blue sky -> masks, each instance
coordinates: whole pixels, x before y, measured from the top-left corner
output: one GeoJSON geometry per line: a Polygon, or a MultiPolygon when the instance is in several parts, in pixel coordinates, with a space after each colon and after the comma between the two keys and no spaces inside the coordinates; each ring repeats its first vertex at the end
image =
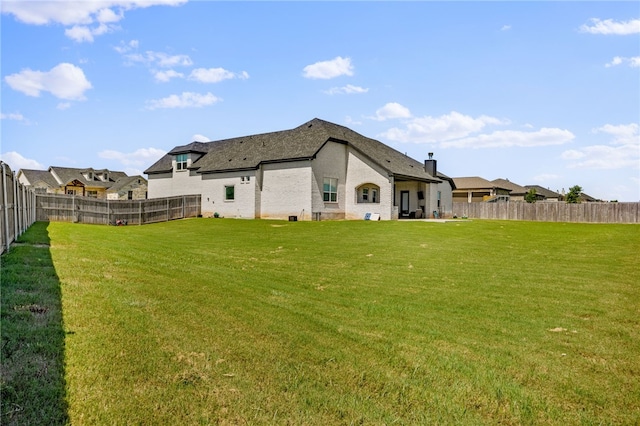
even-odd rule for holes
{"type": "Polygon", "coordinates": [[[373,137],[422,162],[433,151],[440,171],[452,177],[479,176],[488,179],[505,178],[521,185],[537,184],[558,191],[579,184],[588,195],[607,200],[640,201],[640,8],[637,2],[230,2],[167,0],[125,1],[1,1],[1,157],[16,171],[22,168],[46,169],[50,166],[107,168],[138,175],[176,145],[294,128],[315,117],[346,126],[366,136],[373,137]]]}

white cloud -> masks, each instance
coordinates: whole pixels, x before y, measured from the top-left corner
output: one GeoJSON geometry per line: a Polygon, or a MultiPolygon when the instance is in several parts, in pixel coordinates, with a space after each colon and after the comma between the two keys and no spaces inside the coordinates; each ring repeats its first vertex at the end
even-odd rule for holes
{"type": "Polygon", "coordinates": [[[575,137],[570,131],[556,128],[543,128],[539,130],[530,132],[510,130],[496,131],[489,134],[482,134],[477,136],[441,142],[440,146],[446,148],[452,147],[459,148],[496,148],[519,147],[532,147],[556,145],[560,145],[572,141],[575,137]]]}
{"type": "Polygon", "coordinates": [[[346,116],[345,119],[345,123],[349,125],[360,125],[363,123],[360,121],[355,120],[350,116],[346,116]]]}
{"type": "Polygon", "coordinates": [[[249,79],[249,74],[245,71],[240,73],[236,73],[226,70],[222,68],[199,68],[192,70],[192,71],[188,79],[192,80],[204,83],[217,83],[229,79],[249,79]]]}
{"type": "Polygon", "coordinates": [[[59,103],[56,107],[56,109],[61,110],[65,110],[71,107],[71,103],[67,102],[61,102],[63,103],[59,103]]]}
{"type": "MultiPolygon", "coordinates": [[[[99,157],[110,160],[115,160],[126,166],[144,166],[156,161],[167,153],[165,151],[155,148],[142,148],[130,153],[124,153],[112,150],[106,150],[98,153],[99,157]]],[[[137,174],[142,174],[138,172],[137,174]]]]}
{"type": "Polygon", "coordinates": [[[202,94],[190,92],[184,92],[180,95],[173,95],[160,99],[147,101],[147,109],[153,110],[163,108],[194,108],[208,106],[223,100],[210,93],[202,94]]]}
{"type": "Polygon", "coordinates": [[[123,54],[130,52],[132,50],[137,49],[139,45],[139,41],[137,40],[132,40],[127,43],[123,41],[121,41],[119,46],[115,46],[114,48],[118,53],[123,54]]]}
{"type": "Polygon", "coordinates": [[[612,125],[608,124],[593,130],[594,133],[604,133],[609,135],[613,138],[608,145],[596,145],[588,146],[578,149],[569,150],[562,153],[561,158],[565,160],[569,161],[568,168],[593,169],[616,169],[629,168],[638,169],[640,166],[640,143],[639,126],[635,122],[627,125],[612,125]]]}
{"type": "Polygon", "coordinates": [[[554,174],[541,174],[533,177],[533,180],[537,182],[542,182],[557,181],[557,180],[562,178],[562,176],[554,174]]]}
{"type": "Polygon", "coordinates": [[[192,136],[192,141],[199,142],[207,142],[211,141],[211,139],[203,135],[199,134],[196,134],[192,136]]]}
{"type": "Polygon", "coordinates": [[[172,70],[169,70],[165,71],[153,71],[154,73],[154,77],[156,81],[163,82],[167,82],[171,80],[173,78],[183,78],[184,74],[176,72],[177,71],[172,70]]]}
{"type": "Polygon", "coordinates": [[[462,138],[480,131],[488,125],[501,125],[508,124],[508,121],[483,115],[476,118],[453,111],[451,113],[437,117],[428,116],[412,118],[406,122],[404,128],[392,128],[383,133],[382,136],[394,141],[403,142],[426,143],[432,143],[452,140],[462,138]]]}
{"type": "Polygon", "coordinates": [[[639,68],[640,66],[640,56],[634,57],[623,57],[617,56],[612,59],[612,61],[604,65],[608,68],[620,65],[624,63],[628,64],[630,68],[639,68]]]}
{"type": "Polygon", "coordinates": [[[370,90],[368,88],[364,88],[348,84],[348,85],[341,87],[334,87],[324,92],[329,95],[342,94],[359,94],[366,93],[370,90]]]}
{"type": "Polygon", "coordinates": [[[613,35],[627,35],[640,33],[640,19],[634,19],[627,21],[620,21],[618,22],[611,19],[601,20],[597,18],[593,18],[589,20],[590,24],[584,24],[580,27],[580,31],[592,34],[613,35]]]}
{"type": "Polygon", "coordinates": [[[511,25],[503,25],[503,28],[502,26],[501,31],[507,31],[511,29],[511,25]]]}
{"type": "Polygon", "coordinates": [[[21,92],[29,96],[39,97],[40,92],[49,92],[58,98],[68,100],[85,100],[84,92],[92,87],[91,83],[87,80],[82,69],[71,64],[67,63],[62,63],[48,71],[44,72],[27,69],[15,74],[9,75],[5,77],[6,83],[13,89],[21,92]]]}
{"type": "Polygon", "coordinates": [[[7,114],[3,113],[0,113],[0,119],[5,120],[23,121],[27,121],[25,117],[22,114],[18,113],[11,113],[7,114]]]}
{"type": "Polygon", "coordinates": [[[178,66],[190,66],[194,64],[188,55],[170,55],[163,52],[147,51],[143,54],[136,53],[134,54],[126,54],[125,58],[132,62],[144,63],[145,65],[156,66],[167,68],[178,66]]]}
{"type": "Polygon", "coordinates": [[[637,123],[631,123],[627,125],[615,125],[607,124],[599,128],[593,129],[593,133],[605,133],[615,137],[611,143],[617,145],[640,145],[639,126],[637,123]]]}
{"type": "Polygon", "coordinates": [[[398,103],[391,102],[384,105],[383,107],[376,110],[376,115],[368,118],[379,121],[384,121],[390,119],[406,118],[410,118],[411,114],[409,109],[398,103]]]}
{"type": "Polygon", "coordinates": [[[28,159],[24,157],[20,154],[14,151],[0,154],[0,159],[9,165],[12,171],[16,172],[20,169],[29,169],[42,170],[46,168],[37,161],[32,159],[28,159]]]}
{"type": "Polygon", "coordinates": [[[305,78],[318,79],[329,79],[344,75],[351,76],[353,75],[353,66],[350,58],[343,58],[339,56],[331,60],[318,62],[305,66],[303,70],[303,75],[305,78]]]}
{"type": "Polygon", "coordinates": [[[91,42],[94,35],[99,35],[117,28],[113,24],[123,19],[125,11],[159,5],[177,6],[186,2],[188,0],[111,0],[89,1],[47,0],[49,1],[3,1],[1,5],[3,14],[10,14],[23,23],[35,25],[60,24],[66,27],[65,33],[68,37],[80,42],[86,41],[91,42]],[[94,27],[90,27],[93,23],[94,27]]]}

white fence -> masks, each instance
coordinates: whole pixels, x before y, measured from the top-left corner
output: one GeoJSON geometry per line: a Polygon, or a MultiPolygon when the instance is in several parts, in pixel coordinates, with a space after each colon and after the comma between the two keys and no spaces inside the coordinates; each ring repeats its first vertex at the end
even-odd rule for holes
{"type": "Polygon", "coordinates": [[[0,161],[1,170],[0,195],[0,243],[1,247],[0,252],[4,253],[16,239],[34,223],[36,219],[36,196],[34,192],[18,182],[15,173],[11,171],[9,165],[0,161]]]}

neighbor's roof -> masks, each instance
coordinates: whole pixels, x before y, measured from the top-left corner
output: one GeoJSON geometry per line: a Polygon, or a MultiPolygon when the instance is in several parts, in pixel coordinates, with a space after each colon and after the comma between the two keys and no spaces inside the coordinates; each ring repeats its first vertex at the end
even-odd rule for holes
{"type": "Polygon", "coordinates": [[[527,193],[528,189],[524,187],[511,182],[507,179],[494,179],[492,182],[498,187],[507,189],[511,190],[511,195],[523,195],[527,193]]]}
{"type": "Polygon", "coordinates": [[[480,177],[455,177],[453,179],[456,186],[456,189],[460,190],[479,189],[498,188],[508,190],[510,189],[480,177]]]}
{"type": "Polygon", "coordinates": [[[148,174],[168,172],[172,170],[171,155],[188,152],[207,153],[192,164],[190,169],[203,173],[215,173],[233,170],[248,170],[258,168],[261,164],[309,159],[313,159],[326,142],[331,141],[347,144],[368,157],[388,172],[398,178],[404,177],[426,181],[439,181],[438,177],[433,177],[425,171],[423,164],[378,141],[364,136],[346,127],[315,118],[294,129],[247,136],[205,143],[195,142],[188,145],[176,147],[145,171],[148,174]]]}
{"type": "Polygon", "coordinates": [[[538,194],[543,196],[546,198],[562,198],[562,195],[558,193],[545,188],[538,185],[525,185],[525,188],[530,189],[535,189],[537,195],[538,194]]]}
{"type": "Polygon", "coordinates": [[[59,186],[58,182],[55,179],[49,171],[43,170],[21,169],[20,171],[26,178],[31,186],[37,186],[38,182],[42,182],[51,188],[55,188],[59,186]]]}
{"type": "MultiPolygon", "coordinates": [[[[117,171],[108,171],[109,175],[109,181],[105,182],[95,178],[93,180],[89,180],[84,177],[83,173],[89,171],[95,171],[91,168],[71,168],[52,166],[49,168],[49,172],[54,172],[62,182],[60,183],[56,183],[56,185],[65,185],[74,180],[78,180],[86,186],[93,187],[100,187],[107,188],[111,187],[116,180],[122,177],[127,177],[126,173],[117,171]]],[[[99,170],[98,173],[101,173],[107,170],[99,170]]]]}
{"type": "Polygon", "coordinates": [[[109,187],[108,192],[116,192],[130,185],[140,179],[141,184],[147,185],[147,180],[141,176],[137,175],[135,176],[127,176],[118,178],[115,183],[109,187]]]}

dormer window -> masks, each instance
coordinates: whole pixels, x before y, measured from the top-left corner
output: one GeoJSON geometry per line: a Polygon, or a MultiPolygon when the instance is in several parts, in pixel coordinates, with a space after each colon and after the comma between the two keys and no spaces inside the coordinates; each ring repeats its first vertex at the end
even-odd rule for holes
{"type": "Polygon", "coordinates": [[[176,170],[180,171],[181,170],[186,170],[187,168],[187,161],[188,157],[187,154],[180,154],[176,156],[176,170]]]}

